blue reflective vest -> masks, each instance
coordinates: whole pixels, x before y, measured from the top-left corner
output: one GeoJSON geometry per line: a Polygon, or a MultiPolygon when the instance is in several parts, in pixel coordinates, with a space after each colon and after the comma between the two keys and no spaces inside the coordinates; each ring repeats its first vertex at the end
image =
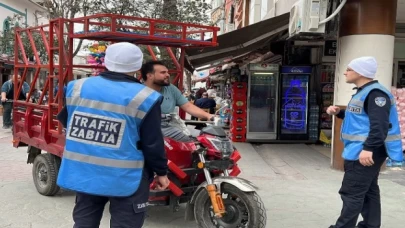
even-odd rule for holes
{"type": "Polygon", "coordinates": [[[364,102],[371,90],[378,89],[384,92],[389,96],[390,100],[384,102],[390,102],[391,106],[389,120],[391,125],[392,125],[388,132],[387,138],[385,140],[385,144],[388,155],[394,161],[403,161],[400,127],[396,108],[395,99],[389,91],[379,83],[375,83],[365,87],[352,97],[345,111],[345,117],[342,125],[341,138],[344,144],[344,150],[341,156],[346,160],[358,160],[360,154],[363,149],[363,144],[367,139],[370,129],[370,124],[368,115],[364,112],[364,102]]]}
{"type": "Polygon", "coordinates": [[[139,83],[112,81],[102,77],[92,77],[69,82],[66,91],[66,101],[68,113],[68,117],[65,148],[59,173],[57,183],[60,187],[71,190],[96,195],[118,197],[130,196],[137,191],[142,175],[144,164],[144,157],[142,152],[137,146],[139,139],[139,128],[145,115],[149,112],[152,106],[160,99],[161,95],[157,92],[139,83]]]}

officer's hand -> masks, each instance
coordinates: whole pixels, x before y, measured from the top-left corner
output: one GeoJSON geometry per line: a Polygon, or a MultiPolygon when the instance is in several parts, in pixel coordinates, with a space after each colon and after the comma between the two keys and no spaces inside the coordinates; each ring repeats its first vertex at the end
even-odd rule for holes
{"type": "Polygon", "coordinates": [[[340,108],[336,106],[329,106],[326,111],[328,113],[326,114],[332,115],[336,115],[340,112],[340,108]]]}
{"type": "Polygon", "coordinates": [[[170,182],[167,176],[167,175],[163,176],[157,176],[155,177],[156,189],[159,190],[164,190],[169,186],[170,182]]]}
{"type": "Polygon", "coordinates": [[[1,101],[4,102],[8,99],[6,98],[1,98],[1,101]]]}
{"type": "Polygon", "coordinates": [[[364,166],[372,166],[374,163],[372,156],[373,154],[372,152],[364,150],[362,150],[359,157],[359,162],[364,166]]]}

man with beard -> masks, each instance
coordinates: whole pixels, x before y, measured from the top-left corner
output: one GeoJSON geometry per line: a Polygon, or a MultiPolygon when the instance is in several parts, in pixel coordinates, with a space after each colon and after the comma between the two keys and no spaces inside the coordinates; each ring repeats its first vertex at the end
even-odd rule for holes
{"type": "Polygon", "coordinates": [[[174,112],[177,105],[183,110],[191,115],[202,119],[213,120],[215,115],[210,114],[206,112],[189,102],[182,94],[179,89],[170,83],[170,77],[168,69],[162,62],[158,61],[149,61],[142,65],[141,72],[142,76],[145,85],[161,93],[163,97],[163,100],[161,106],[161,110],[162,114],[169,114],[174,112]]]}
{"type": "MultiPolygon", "coordinates": [[[[11,128],[12,124],[11,119],[11,114],[13,105],[12,101],[14,96],[14,76],[12,75],[10,79],[3,84],[1,90],[1,99],[4,111],[3,116],[3,129],[7,129],[11,128]],[[10,102],[5,102],[9,100],[10,102]]],[[[24,81],[23,84],[21,91],[19,95],[18,100],[25,100],[29,93],[30,87],[27,82],[24,81]]],[[[21,76],[17,74],[18,86],[21,82],[21,76]]]]}

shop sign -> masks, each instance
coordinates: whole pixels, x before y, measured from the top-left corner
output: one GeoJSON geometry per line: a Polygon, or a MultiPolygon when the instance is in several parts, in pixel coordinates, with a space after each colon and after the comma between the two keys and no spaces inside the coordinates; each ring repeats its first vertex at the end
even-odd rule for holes
{"type": "Polygon", "coordinates": [[[335,40],[327,40],[326,42],[325,40],[324,51],[324,56],[336,56],[337,45],[337,41],[335,40]]]}
{"type": "Polygon", "coordinates": [[[278,71],[279,67],[279,65],[275,64],[257,63],[259,64],[249,64],[249,69],[253,71],[278,71]]]}
{"type": "Polygon", "coordinates": [[[284,66],[286,67],[282,67],[282,73],[287,74],[311,74],[312,72],[312,67],[308,66],[296,66],[298,67],[290,66],[284,66]]]}

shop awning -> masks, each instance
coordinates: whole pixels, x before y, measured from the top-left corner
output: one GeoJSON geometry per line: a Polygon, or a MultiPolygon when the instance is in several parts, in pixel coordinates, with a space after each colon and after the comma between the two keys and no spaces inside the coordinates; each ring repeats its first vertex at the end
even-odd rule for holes
{"type": "Polygon", "coordinates": [[[262,21],[246,27],[218,36],[218,40],[219,46],[215,47],[192,49],[186,49],[186,57],[192,68],[196,68],[219,61],[224,59],[228,59],[248,53],[260,48],[277,38],[288,30],[289,18],[289,13],[287,13],[282,15],[262,21]]]}

